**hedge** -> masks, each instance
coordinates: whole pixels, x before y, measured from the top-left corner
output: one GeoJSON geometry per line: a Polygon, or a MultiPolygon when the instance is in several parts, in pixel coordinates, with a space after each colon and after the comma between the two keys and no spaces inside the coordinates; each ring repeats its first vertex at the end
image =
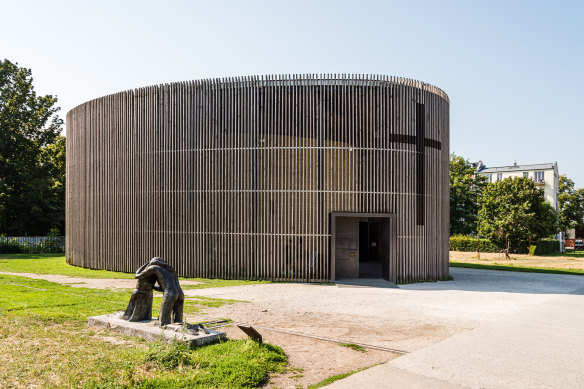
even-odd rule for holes
{"type": "Polygon", "coordinates": [[[9,253],[21,253],[22,251],[21,246],[18,242],[14,240],[10,240],[0,239],[0,254],[9,253]]]}
{"type": "MultiPolygon", "coordinates": [[[[478,240],[476,237],[461,235],[454,235],[450,237],[450,251],[459,251],[476,252],[478,247],[478,240]]],[[[502,251],[499,247],[487,239],[480,239],[480,252],[489,252],[493,253],[502,251]]]]}
{"type": "MultiPolygon", "coordinates": [[[[535,250],[534,255],[543,255],[560,251],[560,244],[559,240],[549,239],[545,239],[538,242],[532,242],[532,245],[536,246],[535,250]]],[[[511,244],[510,252],[520,254],[529,254],[529,242],[525,242],[519,242],[517,245],[511,244]]]]}
{"type": "Polygon", "coordinates": [[[536,255],[540,255],[547,254],[559,251],[560,249],[560,240],[547,239],[543,240],[536,243],[536,248],[535,253],[536,255]]]}
{"type": "MultiPolygon", "coordinates": [[[[461,235],[454,235],[450,237],[450,251],[457,251],[476,252],[478,244],[476,237],[461,235]]],[[[538,242],[532,242],[536,246],[535,255],[543,255],[559,251],[560,249],[560,244],[559,240],[550,239],[546,239],[538,242]]],[[[504,248],[499,246],[487,239],[480,239],[480,251],[495,253],[499,252],[504,248]]],[[[515,253],[524,254],[528,254],[528,242],[521,242],[517,245],[511,244],[510,252],[515,253]]]]}

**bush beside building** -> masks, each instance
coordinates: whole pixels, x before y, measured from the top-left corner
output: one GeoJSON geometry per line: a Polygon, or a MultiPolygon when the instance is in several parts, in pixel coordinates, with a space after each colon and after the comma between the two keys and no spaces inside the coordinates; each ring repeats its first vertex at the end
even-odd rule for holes
{"type": "MultiPolygon", "coordinates": [[[[480,242],[480,252],[498,253],[505,248],[500,247],[488,239],[478,239],[475,237],[464,235],[454,235],[450,237],[450,250],[453,251],[474,252],[479,251],[479,240],[480,242]]],[[[542,255],[560,251],[560,241],[553,239],[546,239],[538,242],[534,242],[534,246],[536,246],[535,255],[542,255]]],[[[513,253],[524,254],[528,254],[528,244],[526,242],[515,246],[512,245],[510,251],[513,253]]]]}

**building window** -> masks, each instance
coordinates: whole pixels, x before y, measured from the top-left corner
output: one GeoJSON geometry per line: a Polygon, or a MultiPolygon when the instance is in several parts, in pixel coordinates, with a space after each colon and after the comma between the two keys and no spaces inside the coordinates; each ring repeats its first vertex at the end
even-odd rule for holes
{"type": "Polygon", "coordinates": [[[497,176],[497,181],[502,181],[502,173],[498,173],[497,176]]]}
{"type": "Polygon", "coordinates": [[[523,177],[528,178],[529,177],[529,173],[527,172],[523,172],[523,177]]]}
{"type": "Polygon", "coordinates": [[[487,182],[490,183],[492,183],[492,175],[490,174],[486,174],[485,177],[487,178],[487,182]]]}
{"type": "Polygon", "coordinates": [[[537,183],[544,183],[544,172],[542,171],[537,171],[535,172],[534,173],[534,181],[537,183]]]}

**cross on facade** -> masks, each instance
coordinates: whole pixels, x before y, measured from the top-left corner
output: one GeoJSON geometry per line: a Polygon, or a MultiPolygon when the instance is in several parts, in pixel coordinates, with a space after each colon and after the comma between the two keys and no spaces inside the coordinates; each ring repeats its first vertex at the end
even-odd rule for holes
{"type": "Polygon", "coordinates": [[[420,103],[416,103],[416,135],[390,134],[390,141],[396,143],[416,144],[416,225],[424,225],[425,217],[425,204],[424,200],[425,190],[425,148],[429,147],[441,150],[441,142],[436,140],[430,139],[425,137],[425,111],[424,104],[420,103]]]}

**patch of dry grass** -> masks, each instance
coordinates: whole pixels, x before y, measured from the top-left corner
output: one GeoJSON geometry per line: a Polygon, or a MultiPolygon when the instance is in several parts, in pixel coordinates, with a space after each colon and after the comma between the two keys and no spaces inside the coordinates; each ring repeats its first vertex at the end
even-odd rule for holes
{"type": "MultiPolygon", "coordinates": [[[[41,387],[46,388],[79,387],[90,381],[98,380],[103,382],[114,378],[122,385],[131,385],[138,368],[127,361],[140,360],[145,344],[137,339],[125,340],[119,344],[103,341],[104,331],[93,331],[79,321],[49,324],[22,317],[10,317],[2,316],[0,320],[0,367],[0,381],[7,387],[41,387]]],[[[143,364],[139,369],[142,375],[153,369],[143,364]]],[[[115,334],[106,334],[117,338],[115,334]]]]}
{"type": "Polygon", "coordinates": [[[563,255],[558,254],[541,256],[531,256],[527,254],[510,254],[511,259],[505,259],[504,254],[496,253],[480,253],[480,259],[476,252],[464,252],[450,251],[450,261],[462,264],[472,264],[490,266],[504,266],[518,268],[528,268],[548,270],[573,271],[577,273],[584,272],[584,256],[579,255],[579,253],[567,253],[563,255]]]}
{"type": "MultiPolygon", "coordinates": [[[[181,363],[173,367],[164,366],[151,358],[153,346],[157,355],[161,349],[169,355],[180,348],[143,342],[143,340],[87,326],[87,317],[125,309],[129,296],[126,292],[71,287],[42,280],[15,276],[0,275],[0,388],[61,388],[65,387],[110,388],[142,387],[147,388],[198,387],[255,387],[267,379],[267,372],[280,370],[287,360],[283,351],[268,344],[259,345],[249,341],[229,341],[181,352],[186,361],[194,361],[197,363],[181,363]]],[[[202,307],[218,306],[236,301],[202,297],[186,299],[185,312],[196,312],[202,307]]]]}

